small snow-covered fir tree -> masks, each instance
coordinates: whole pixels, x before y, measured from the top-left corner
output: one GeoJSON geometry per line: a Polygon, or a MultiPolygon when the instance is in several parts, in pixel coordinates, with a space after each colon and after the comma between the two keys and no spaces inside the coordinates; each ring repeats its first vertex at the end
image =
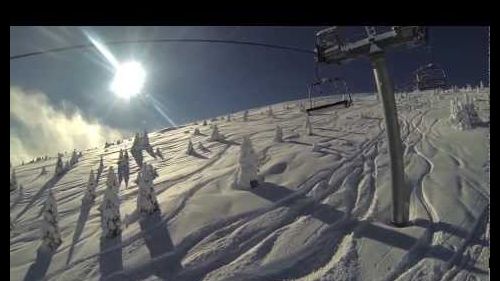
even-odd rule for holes
{"type": "Polygon", "coordinates": [[[12,172],[10,182],[10,191],[16,190],[18,185],[16,176],[15,169],[13,169],[12,172]]]}
{"type": "Polygon", "coordinates": [[[118,157],[117,164],[118,165],[120,164],[123,158],[123,149],[120,149],[118,157]]]}
{"type": "Polygon", "coordinates": [[[62,155],[58,153],[58,158],[56,164],[55,171],[55,175],[57,176],[61,175],[64,171],[64,169],[62,159],[62,155]]]}
{"type": "Polygon", "coordinates": [[[200,132],[198,128],[195,128],[193,134],[194,135],[200,135],[200,132]]]}
{"type": "Polygon", "coordinates": [[[239,166],[237,174],[236,185],[239,187],[248,188],[252,188],[258,185],[258,180],[257,176],[258,170],[258,159],[257,155],[254,150],[249,136],[244,136],[243,141],[240,147],[239,166]]]}
{"type": "Polygon", "coordinates": [[[269,106],[268,109],[267,115],[271,117],[273,116],[273,113],[272,106],[269,106]]]}
{"type": "Polygon", "coordinates": [[[159,210],[159,208],[155,192],[153,186],[153,180],[156,176],[155,175],[156,173],[152,165],[147,164],[143,164],[143,165],[139,173],[138,173],[136,181],[138,185],[139,191],[137,199],[137,208],[141,213],[146,214],[151,214],[159,210]]]}
{"type": "Polygon", "coordinates": [[[205,120],[204,119],[202,125],[205,126],[207,125],[207,121],[205,120]]]}
{"type": "Polygon", "coordinates": [[[66,161],[64,167],[64,171],[69,171],[71,168],[70,162],[68,161],[66,161]]]}
{"type": "Polygon", "coordinates": [[[305,112],[306,111],[305,108],[304,104],[301,102],[298,107],[299,107],[299,111],[301,112],[305,112]]]}
{"type": "Polygon", "coordinates": [[[120,149],[119,155],[117,163],[118,182],[118,183],[120,186],[123,179],[123,151],[124,150],[120,149]]]}
{"type": "Polygon", "coordinates": [[[78,156],[76,152],[76,150],[73,150],[70,160],[69,164],[72,166],[76,164],[78,161],[78,156]]]}
{"type": "Polygon", "coordinates": [[[83,201],[90,202],[94,200],[96,195],[95,192],[96,187],[97,185],[96,178],[95,178],[93,170],[91,169],[88,181],[87,186],[83,200],[83,201]]]}
{"type": "Polygon", "coordinates": [[[99,209],[101,213],[101,218],[102,234],[104,237],[111,238],[115,237],[121,233],[121,221],[120,210],[119,206],[120,202],[119,197],[116,190],[108,186],[105,191],[103,200],[101,205],[99,209]]]}
{"type": "Polygon", "coordinates": [[[450,101],[450,121],[452,122],[453,126],[461,130],[465,130],[473,128],[477,124],[481,122],[476,110],[473,100],[468,95],[464,95],[463,100],[454,99],[450,101]]]}
{"type": "Polygon", "coordinates": [[[43,216],[43,220],[41,226],[41,233],[42,245],[46,247],[51,250],[55,249],[62,243],[61,237],[58,226],[58,220],[59,220],[56,200],[52,192],[53,191],[49,191],[45,204],[42,210],[43,216]]]}
{"type": "Polygon", "coordinates": [[[231,121],[231,116],[229,113],[227,116],[227,120],[228,122],[231,121]]]}
{"type": "Polygon", "coordinates": [[[145,151],[150,155],[152,156],[150,157],[156,158],[156,156],[154,152],[153,148],[150,143],[149,140],[148,134],[146,130],[144,130],[144,133],[142,138],[143,146],[142,146],[145,151]]]}
{"type": "Polygon", "coordinates": [[[137,133],[135,136],[131,149],[131,153],[136,162],[138,167],[141,167],[143,162],[143,158],[142,151],[143,150],[142,145],[142,141],[139,134],[137,133]]]}
{"type": "Polygon", "coordinates": [[[210,135],[209,141],[216,141],[223,140],[223,136],[219,133],[218,128],[216,124],[214,124],[212,130],[211,137],[210,135]]]}
{"type": "Polygon", "coordinates": [[[128,186],[130,170],[129,165],[129,159],[128,152],[125,150],[122,161],[123,169],[123,178],[125,182],[125,185],[128,186]]]}
{"type": "Polygon", "coordinates": [[[187,145],[186,154],[189,155],[193,154],[194,150],[193,145],[191,140],[190,138],[187,145]]]}
{"type": "Polygon", "coordinates": [[[99,166],[97,171],[97,175],[99,178],[99,175],[103,172],[104,168],[103,160],[103,156],[101,154],[100,159],[100,161],[99,166]]]}
{"type": "Polygon", "coordinates": [[[312,130],[312,126],[310,122],[309,116],[307,114],[304,128],[305,126],[305,130],[307,134],[307,135],[311,135],[313,134],[312,130]]]}
{"type": "Polygon", "coordinates": [[[246,121],[244,122],[248,121],[248,110],[245,110],[243,114],[243,121],[246,121]]]}
{"type": "Polygon", "coordinates": [[[314,152],[320,152],[321,148],[318,143],[313,143],[312,150],[314,152]]]}
{"type": "Polygon", "coordinates": [[[163,160],[164,158],[162,153],[160,149],[158,148],[157,147],[155,154],[163,160]]]}
{"type": "Polygon", "coordinates": [[[118,191],[119,187],[119,183],[116,175],[114,171],[113,166],[110,166],[108,170],[108,172],[106,182],[106,186],[109,188],[111,188],[118,191]]]}
{"type": "Polygon", "coordinates": [[[276,128],[274,140],[275,142],[279,142],[279,143],[283,142],[283,133],[282,128],[278,125],[277,124],[276,128]]]}

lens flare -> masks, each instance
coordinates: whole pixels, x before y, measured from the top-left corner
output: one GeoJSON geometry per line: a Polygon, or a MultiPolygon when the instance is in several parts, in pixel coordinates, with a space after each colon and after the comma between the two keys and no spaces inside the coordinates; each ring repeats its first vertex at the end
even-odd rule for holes
{"type": "Polygon", "coordinates": [[[144,85],[146,74],[144,69],[140,63],[134,61],[130,61],[119,65],[116,69],[115,75],[110,88],[117,96],[125,99],[129,99],[134,96],[140,93],[144,85]]]}

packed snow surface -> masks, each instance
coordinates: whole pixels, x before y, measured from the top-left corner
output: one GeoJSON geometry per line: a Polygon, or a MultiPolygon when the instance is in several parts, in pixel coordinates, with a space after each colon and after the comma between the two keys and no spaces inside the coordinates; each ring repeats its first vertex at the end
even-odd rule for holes
{"type": "MultiPolygon", "coordinates": [[[[294,101],[248,110],[247,122],[243,121],[244,111],[231,114],[231,121],[217,118],[215,130],[199,122],[149,133],[150,151],[160,148],[163,158],[143,153],[145,163],[150,164],[158,171],[153,183],[160,211],[149,214],[137,211],[138,186],[136,181],[121,184],[118,191],[122,230],[114,239],[103,236],[100,208],[106,188],[106,177],[110,166],[116,167],[120,149],[131,149],[133,139],[128,139],[119,144],[84,150],[77,163],[59,177],[54,177],[56,158],[14,167],[18,183],[25,187],[11,192],[10,280],[364,280],[489,280],[489,90],[468,92],[474,99],[476,112],[482,121],[477,127],[464,130],[456,129],[450,122],[450,100],[463,94],[423,92],[397,96],[406,175],[411,189],[410,226],[398,228],[391,225],[391,189],[388,151],[382,107],[371,95],[354,95],[353,106],[323,109],[309,117],[312,134],[305,128],[306,114],[300,110],[302,101],[294,101]],[[54,251],[38,251],[41,244],[42,208],[51,189],[57,202],[59,231],[63,243],[54,251]],[[249,136],[258,159],[258,187],[240,188],[234,185],[238,175],[240,151],[243,136],[249,136]],[[91,169],[97,172],[96,200],[82,204],[91,169]],[[282,128],[282,142],[275,141],[277,124],[282,128]],[[185,153],[189,140],[196,145],[193,154],[185,153]],[[98,171],[101,154],[105,170],[98,171]],[[48,173],[41,173],[43,166],[48,173]]],[[[136,179],[139,169],[134,158],[130,157],[130,179],[136,179]]],[[[320,104],[339,97],[329,97],[315,102],[320,104]]],[[[65,154],[62,161],[70,160],[71,154],[65,154]]]]}

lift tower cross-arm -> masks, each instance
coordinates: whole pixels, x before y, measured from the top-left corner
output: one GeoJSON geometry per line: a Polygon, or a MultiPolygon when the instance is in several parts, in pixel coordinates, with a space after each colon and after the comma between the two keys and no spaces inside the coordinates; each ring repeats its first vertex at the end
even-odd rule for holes
{"type": "Polygon", "coordinates": [[[397,112],[392,83],[386,65],[384,52],[388,49],[400,46],[410,47],[419,45],[426,42],[427,30],[425,27],[413,26],[393,26],[389,31],[377,34],[375,27],[366,27],[367,37],[363,39],[353,42],[347,42],[344,38],[340,42],[337,28],[330,28],[317,33],[316,52],[316,59],[318,63],[324,63],[328,64],[333,63],[340,64],[356,58],[366,57],[371,60],[378,93],[382,100],[388,141],[391,166],[392,194],[392,222],[397,226],[404,226],[408,224],[409,220],[409,206],[410,190],[405,180],[402,145],[400,135],[397,112]]]}

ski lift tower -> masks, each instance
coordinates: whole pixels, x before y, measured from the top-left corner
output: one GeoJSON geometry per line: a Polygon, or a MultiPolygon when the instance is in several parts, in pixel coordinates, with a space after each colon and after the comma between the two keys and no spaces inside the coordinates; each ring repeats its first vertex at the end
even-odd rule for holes
{"type": "Polygon", "coordinates": [[[316,62],[329,64],[333,63],[340,64],[355,59],[363,57],[369,58],[372,64],[378,95],[382,100],[390,155],[392,179],[392,223],[397,226],[407,226],[409,221],[409,208],[410,190],[405,180],[403,161],[403,153],[394,94],[393,86],[388,73],[384,54],[386,50],[397,47],[412,47],[427,43],[427,28],[418,26],[393,26],[387,31],[378,34],[375,26],[365,26],[367,36],[360,40],[350,42],[341,36],[337,27],[332,27],[319,31],[316,35],[316,62]]]}

